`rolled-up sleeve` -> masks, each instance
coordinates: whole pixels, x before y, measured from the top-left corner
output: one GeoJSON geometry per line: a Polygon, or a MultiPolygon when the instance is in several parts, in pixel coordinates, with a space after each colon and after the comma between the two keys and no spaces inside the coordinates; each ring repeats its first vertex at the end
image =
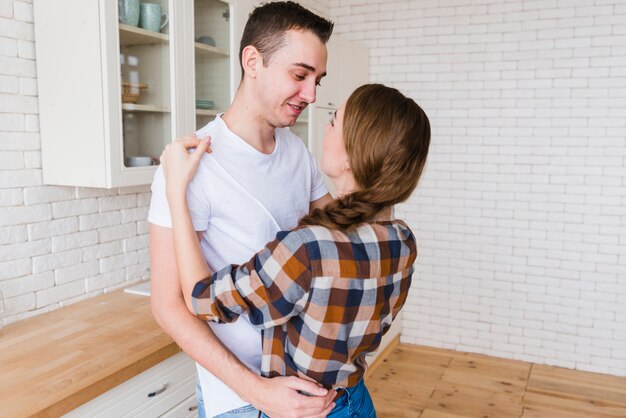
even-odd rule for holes
{"type": "Polygon", "coordinates": [[[275,240],[267,244],[263,250],[256,254],[246,264],[229,266],[196,284],[192,294],[194,312],[201,318],[216,322],[233,322],[240,314],[247,313],[252,324],[259,328],[270,328],[283,324],[291,317],[299,314],[307,303],[312,278],[309,258],[306,246],[297,231],[284,231],[278,233],[275,240]]]}

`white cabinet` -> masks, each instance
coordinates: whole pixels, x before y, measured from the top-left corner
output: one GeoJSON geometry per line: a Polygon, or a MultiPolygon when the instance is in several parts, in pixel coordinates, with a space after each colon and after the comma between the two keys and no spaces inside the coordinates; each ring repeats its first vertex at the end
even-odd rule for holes
{"type": "MultiPolygon", "coordinates": [[[[157,159],[165,145],[178,136],[192,132],[207,123],[230,104],[240,80],[239,43],[248,15],[261,0],[153,0],[169,18],[169,24],[159,33],[119,22],[119,2],[111,0],[34,0],[35,39],[38,76],[43,179],[45,184],[107,188],[151,184],[155,168],[157,159]],[[208,43],[196,42],[200,37],[209,37],[208,43]]],[[[328,75],[318,90],[317,106],[333,108],[340,105],[356,86],[367,81],[368,55],[365,49],[334,34],[329,41],[328,75]]],[[[312,130],[315,105],[307,115],[303,114],[293,129],[313,150],[319,132],[312,130]]]]}
{"type": "MultiPolygon", "coordinates": [[[[310,107],[308,117],[308,146],[319,166],[322,156],[322,142],[326,126],[332,117],[334,113],[357,87],[368,82],[369,76],[369,51],[363,47],[338,35],[332,35],[327,45],[328,51],[327,75],[322,81],[317,91],[317,99],[315,104],[310,107]]],[[[330,192],[334,195],[334,187],[328,178],[323,175],[326,184],[330,192]]]]}
{"type": "Polygon", "coordinates": [[[181,352],[114,388],[65,415],[64,418],[95,417],[108,418],[113,417],[120,418],[124,417],[133,418],[145,417],[150,418],[165,416],[170,418],[179,417],[197,416],[197,407],[195,399],[196,373],[196,366],[192,359],[181,352]]]}
{"type": "Polygon", "coordinates": [[[160,416],[159,418],[198,418],[198,409],[195,394],[188,398],[166,413],[160,416]]]}
{"type": "Polygon", "coordinates": [[[316,106],[322,107],[337,108],[343,103],[354,89],[360,85],[368,82],[369,66],[369,53],[366,48],[338,35],[332,35],[327,44],[328,53],[327,72],[327,76],[322,79],[321,84],[317,91],[317,95],[316,106]]]}
{"type": "Polygon", "coordinates": [[[228,106],[238,80],[238,43],[243,26],[240,21],[233,22],[232,16],[246,20],[249,0],[153,0],[169,18],[169,24],[158,32],[120,23],[117,0],[34,0],[36,52],[38,75],[43,178],[46,184],[108,188],[151,183],[155,168],[153,164],[165,145],[177,136],[191,132],[228,106]],[[203,35],[206,43],[194,42],[203,35]]]}

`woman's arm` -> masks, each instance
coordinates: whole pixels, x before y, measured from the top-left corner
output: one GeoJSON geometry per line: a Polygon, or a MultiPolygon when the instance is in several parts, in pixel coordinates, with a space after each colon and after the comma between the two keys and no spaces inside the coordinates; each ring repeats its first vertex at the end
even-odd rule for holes
{"type": "Polygon", "coordinates": [[[243,313],[248,313],[252,324],[262,328],[268,328],[279,325],[300,312],[306,303],[311,282],[310,260],[306,248],[297,232],[284,231],[279,233],[276,240],[271,242],[248,262],[240,266],[232,265],[213,275],[205,260],[194,230],[186,199],[186,190],[197,169],[201,156],[208,146],[206,142],[199,145],[193,154],[189,154],[183,141],[176,141],[166,147],[161,157],[166,181],[166,191],[172,219],[176,263],[186,305],[191,311],[205,319],[214,321],[231,322],[243,313]]]}
{"type": "Polygon", "coordinates": [[[259,328],[267,329],[283,324],[292,317],[298,315],[307,304],[312,283],[311,261],[300,231],[282,231],[277,234],[276,239],[268,244],[247,262],[241,265],[230,265],[197,283],[192,294],[194,311],[198,315],[208,320],[227,322],[234,321],[241,313],[247,313],[251,323],[259,328]]]}
{"type": "MultiPolygon", "coordinates": [[[[194,312],[191,297],[194,285],[199,281],[212,275],[202,252],[196,233],[193,226],[186,199],[187,186],[195,174],[200,160],[209,147],[209,140],[201,141],[194,153],[189,154],[187,145],[184,140],[177,140],[167,146],[160,157],[166,181],[166,192],[171,214],[175,256],[181,287],[186,304],[190,311],[194,312]]],[[[196,140],[192,138],[193,144],[196,140]]]]}

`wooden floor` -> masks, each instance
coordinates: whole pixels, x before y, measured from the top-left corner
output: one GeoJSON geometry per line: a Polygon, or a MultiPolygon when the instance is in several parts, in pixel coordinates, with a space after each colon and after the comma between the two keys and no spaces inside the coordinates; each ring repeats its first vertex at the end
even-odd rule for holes
{"type": "Polygon", "coordinates": [[[384,360],[377,365],[365,380],[372,395],[379,418],[450,418],[481,417],[506,418],[510,417],[539,418],[626,417],[626,378],[571,370],[485,356],[404,344],[395,347],[384,360]]]}

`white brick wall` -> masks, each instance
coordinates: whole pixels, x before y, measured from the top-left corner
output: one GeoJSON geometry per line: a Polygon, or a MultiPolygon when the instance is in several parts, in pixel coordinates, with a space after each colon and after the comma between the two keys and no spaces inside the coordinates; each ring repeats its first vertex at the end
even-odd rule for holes
{"type": "MultiPolygon", "coordinates": [[[[35,315],[149,278],[148,233],[147,212],[150,201],[150,187],[146,186],[110,190],[52,186],[42,184],[32,0],[0,0],[0,289],[4,297],[4,323],[8,324],[35,315]]],[[[328,17],[328,1],[301,0],[303,5],[320,14],[328,17]]]]}
{"type": "Polygon", "coordinates": [[[149,186],[109,190],[48,186],[42,185],[32,5],[32,1],[0,0],[0,289],[4,296],[4,322],[9,323],[146,279],[149,275],[147,228],[146,218],[150,195],[149,186]]]}
{"type": "Polygon", "coordinates": [[[626,376],[626,123],[626,4],[623,0],[541,1],[501,0],[329,0],[330,14],[336,19],[336,31],[371,48],[371,80],[395,86],[416,99],[428,113],[432,126],[432,145],[427,169],[417,192],[399,211],[417,232],[420,250],[415,280],[403,318],[403,341],[626,376]]]}

